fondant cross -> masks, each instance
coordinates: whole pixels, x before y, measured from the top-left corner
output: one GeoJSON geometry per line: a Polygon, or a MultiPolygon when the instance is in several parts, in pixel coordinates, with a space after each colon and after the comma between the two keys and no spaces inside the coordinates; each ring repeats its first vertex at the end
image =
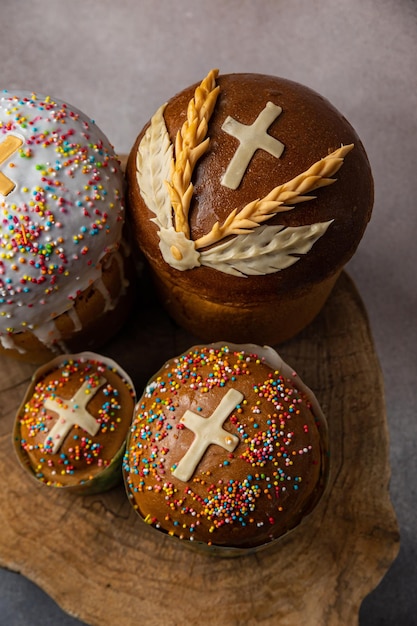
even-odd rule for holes
{"type": "Polygon", "coordinates": [[[52,441],[52,454],[56,454],[60,448],[65,438],[73,426],[77,425],[93,436],[99,431],[100,424],[86,409],[87,404],[105,382],[105,378],[99,378],[99,385],[92,390],[89,382],[85,381],[70,400],[66,400],[58,397],[51,398],[47,398],[44,403],[44,408],[58,413],[58,419],[48,434],[47,439],[52,441]]]}
{"type": "Polygon", "coordinates": [[[194,432],[195,437],[191,445],[172,473],[177,478],[185,482],[190,479],[209,445],[214,444],[220,446],[231,453],[239,442],[239,438],[225,430],[222,427],[226,419],[244,397],[242,393],[234,389],[230,389],[225,395],[210,417],[205,418],[189,410],[185,412],[181,419],[181,423],[194,432]]]}
{"type": "Polygon", "coordinates": [[[277,158],[281,156],[285,146],[278,140],[267,133],[269,127],[282,111],[281,107],[271,102],[267,102],[265,107],[258,116],[252,125],[245,125],[228,116],[222,126],[222,130],[239,140],[240,144],[231,160],[221,181],[221,184],[232,189],[237,189],[252,158],[257,149],[262,149],[268,152],[277,158]]]}
{"type": "MultiPolygon", "coordinates": [[[[24,143],[21,139],[13,135],[8,135],[4,141],[0,145],[0,165],[14,153],[24,143]]],[[[3,196],[7,196],[15,187],[15,183],[9,178],[4,174],[0,171],[0,192],[3,196]]]]}

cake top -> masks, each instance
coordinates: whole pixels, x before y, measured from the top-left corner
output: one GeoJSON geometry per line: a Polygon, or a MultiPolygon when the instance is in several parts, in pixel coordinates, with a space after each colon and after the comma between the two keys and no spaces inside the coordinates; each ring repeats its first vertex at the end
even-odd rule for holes
{"type": "Polygon", "coordinates": [[[76,297],[101,275],[100,263],[105,255],[119,246],[124,217],[123,178],[119,162],[110,143],[94,122],[74,107],[48,96],[22,91],[4,91],[0,95],[0,335],[34,328],[71,308],[76,297]]]}
{"type": "Polygon", "coordinates": [[[261,289],[270,284],[274,292],[281,284],[284,292],[292,284],[302,287],[312,281],[323,279],[346,263],[358,245],[371,213],[373,197],[372,178],[367,157],[359,138],[350,124],[326,99],[303,85],[278,77],[256,74],[220,74],[213,69],[200,83],[184,89],[159,108],[137,138],[128,163],[127,176],[132,217],[142,249],[148,257],[182,282],[187,281],[187,274],[205,290],[209,284],[214,290],[219,281],[230,289],[261,289]]]}
{"type": "MultiPolygon", "coordinates": [[[[308,265],[312,249],[320,239],[329,239],[330,248],[341,226],[351,231],[338,247],[344,262],[358,243],[372,208],[372,179],[363,146],[352,127],[330,103],[308,88],[288,80],[255,74],[218,75],[218,70],[212,70],[200,84],[185,89],[159,108],[139,137],[134,147],[136,181],[142,199],[158,231],[160,253],[168,265],[183,272],[196,268],[210,268],[223,273],[241,277],[271,275],[291,267],[304,257],[308,265]]],[[[144,251],[150,253],[145,238],[144,251]]]]}
{"type": "Polygon", "coordinates": [[[314,507],[324,488],[326,472],[326,424],[315,397],[272,349],[228,344],[217,344],[212,346],[196,346],[177,358],[171,360],[152,378],[137,405],[124,461],[127,488],[134,506],[145,521],[160,530],[183,539],[222,547],[250,548],[268,543],[291,529],[314,507]]]}
{"type": "Polygon", "coordinates": [[[108,468],[116,456],[120,456],[132,418],[135,400],[134,387],[128,375],[110,359],[91,353],[83,353],[76,355],[66,355],[58,357],[38,370],[35,374],[17,415],[16,441],[19,457],[39,481],[48,485],[59,486],[83,485],[108,468]]]}

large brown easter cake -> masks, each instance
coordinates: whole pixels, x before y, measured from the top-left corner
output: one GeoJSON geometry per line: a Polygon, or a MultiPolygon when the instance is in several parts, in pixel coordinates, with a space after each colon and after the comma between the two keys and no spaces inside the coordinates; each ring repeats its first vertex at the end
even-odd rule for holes
{"type": "Polygon", "coordinates": [[[220,74],[212,70],[203,81],[182,91],[160,107],[138,136],[131,151],[127,167],[128,207],[136,241],[146,257],[161,300],[173,319],[203,341],[215,341],[223,337],[230,340],[274,344],[287,339],[303,329],[320,311],[341,271],[358,246],[371,215],[373,200],[373,182],[369,163],[361,141],[349,122],[324,98],[309,88],[286,79],[260,74],[220,74]]]}

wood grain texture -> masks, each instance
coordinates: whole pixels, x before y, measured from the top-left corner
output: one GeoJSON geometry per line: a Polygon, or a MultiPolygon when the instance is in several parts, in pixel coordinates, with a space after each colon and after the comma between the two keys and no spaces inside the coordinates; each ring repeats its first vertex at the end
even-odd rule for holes
{"type": "MultiPolygon", "coordinates": [[[[364,597],[376,586],[398,553],[399,539],[397,523],[389,496],[389,442],[384,403],[383,381],[364,307],[350,278],[343,273],[320,316],[299,336],[278,349],[316,394],[329,423],[331,450],[330,488],[312,515],[271,549],[236,559],[220,559],[191,551],[177,541],[156,533],[141,523],[128,502],[122,484],[107,493],[96,496],[77,497],[39,485],[26,475],[15,459],[11,436],[14,417],[34,367],[2,358],[0,364],[0,565],[20,572],[37,583],[68,612],[90,624],[104,626],[122,625],[173,626],[200,624],[203,614],[205,623],[215,626],[281,626],[357,625],[359,608],[364,597]]],[[[176,327],[155,303],[150,288],[138,304],[127,328],[102,352],[116,359],[132,376],[139,395],[146,381],[165,361],[199,341],[176,327]]]]}

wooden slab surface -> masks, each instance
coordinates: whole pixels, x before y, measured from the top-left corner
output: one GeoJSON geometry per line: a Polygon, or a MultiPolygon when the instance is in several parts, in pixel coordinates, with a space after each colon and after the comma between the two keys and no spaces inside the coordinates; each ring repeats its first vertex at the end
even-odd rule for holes
{"type": "MultiPolygon", "coordinates": [[[[92,625],[155,626],[211,625],[216,626],[318,626],[357,624],[359,608],[364,597],[378,584],[399,551],[398,527],[388,492],[390,472],[388,458],[389,444],[381,373],[364,307],[349,276],[342,274],[330,299],[316,321],[297,338],[279,347],[279,352],[315,392],[328,419],[331,445],[330,489],[313,514],[304,523],[270,550],[235,559],[222,559],[192,552],[181,544],[145,528],[129,505],[122,484],[104,495],[84,497],[71,496],[35,483],[16,463],[11,438],[14,416],[34,367],[4,359],[0,363],[0,565],[25,574],[52,596],[66,611],[92,625]]],[[[115,358],[131,374],[139,395],[148,378],[165,360],[199,342],[176,327],[155,304],[150,292],[136,306],[134,316],[121,335],[101,352],[115,358]]]]}

